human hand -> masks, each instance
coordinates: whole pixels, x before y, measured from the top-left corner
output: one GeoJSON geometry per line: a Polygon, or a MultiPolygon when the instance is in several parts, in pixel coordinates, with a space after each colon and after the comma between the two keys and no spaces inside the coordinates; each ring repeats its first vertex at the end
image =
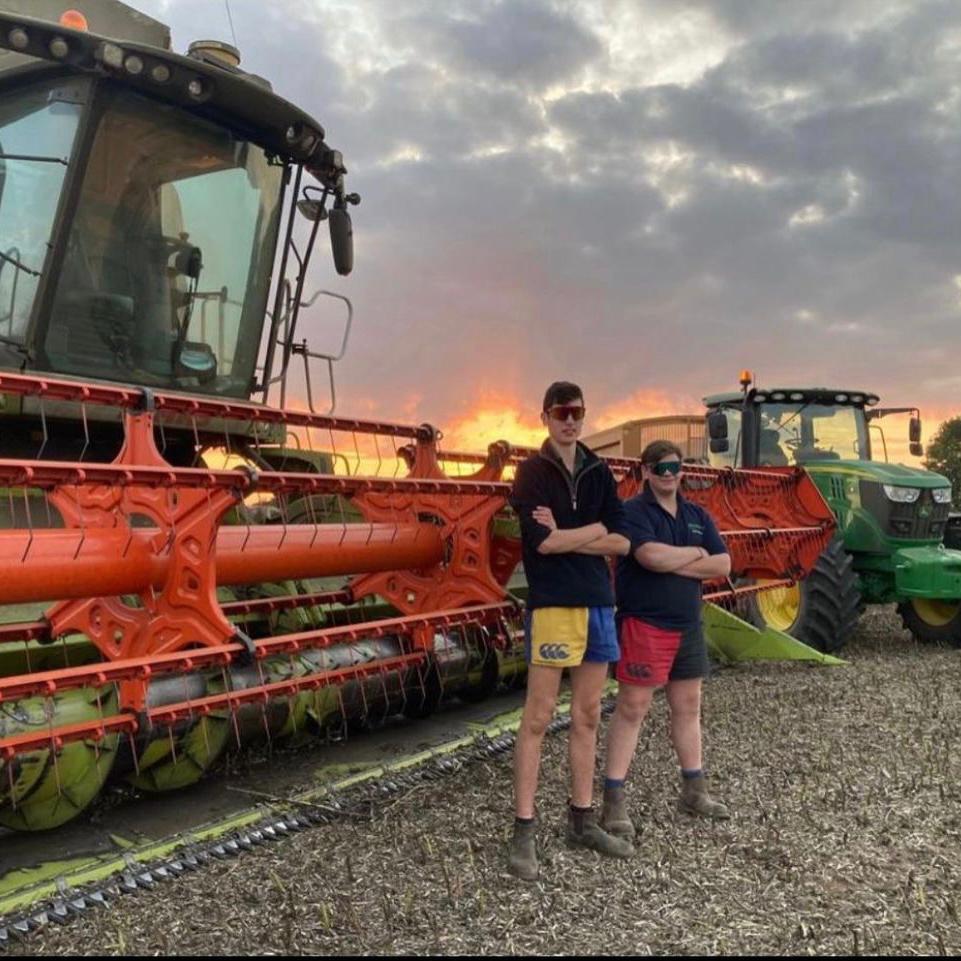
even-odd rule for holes
{"type": "Polygon", "coordinates": [[[535,521],[546,527],[551,531],[557,530],[558,526],[549,507],[543,506],[538,506],[532,512],[532,516],[535,521]]]}

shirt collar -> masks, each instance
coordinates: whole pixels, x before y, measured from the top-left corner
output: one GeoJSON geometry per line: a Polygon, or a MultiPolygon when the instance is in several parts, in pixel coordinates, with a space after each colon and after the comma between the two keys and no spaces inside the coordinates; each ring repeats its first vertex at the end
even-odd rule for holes
{"type": "MultiPolygon", "coordinates": [[[[573,476],[576,476],[592,459],[596,459],[596,455],[588,448],[579,441],[576,441],[575,458],[573,476]]],[[[541,447],[540,453],[560,466],[566,471],[567,467],[558,455],[550,441],[550,438],[546,438],[541,447]]]]}
{"type": "MultiPolygon", "coordinates": [[[[645,485],[644,489],[640,495],[642,502],[648,505],[655,505],[663,510],[665,509],[661,506],[649,485],[645,485]]],[[[686,502],[686,498],[678,490],[676,497],[679,509],[686,502]]]]}

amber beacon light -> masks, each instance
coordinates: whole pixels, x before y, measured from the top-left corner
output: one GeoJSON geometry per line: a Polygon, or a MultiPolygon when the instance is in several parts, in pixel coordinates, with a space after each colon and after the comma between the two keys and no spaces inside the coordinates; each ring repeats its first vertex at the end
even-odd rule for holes
{"type": "Polygon", "coordinates": [[[73,9],[68,9],[60,16],[59,21],[60,25],[73,30],[84,31],[88,31],[88,22],[84,14],[77,10],[73,9]]]}

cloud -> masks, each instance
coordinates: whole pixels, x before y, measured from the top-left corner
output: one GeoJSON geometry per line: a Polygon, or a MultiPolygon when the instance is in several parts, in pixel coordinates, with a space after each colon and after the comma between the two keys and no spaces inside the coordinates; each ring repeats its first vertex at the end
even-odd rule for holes
{"type": "Polygon", "coordinates": [[[409,18],[406,27],[416,35],[426,51],[461,76],[471,76],[473,80],[517,84],[536,89],[570,78],[603,53],[603,47],[595,35],[568,12],[534,0],[479,0],[471,3],[457,4],[440,14],[437,7],[409,18]]]}
{"type": "MultiPolygon", "coordinates": [[[[246,66],[273,79],[276,89],[317,116],[348,161],[351,187],[365,197],[354,216],[357,256],[354,276],[337,284],[358,307],[353,342],[337,376],[342,410],[369,400],[391,413],[400,398],[418,397],[414,419],[453,424],[493,391],[519,409],[535,408],[545,383],[562,376],[583,383],[594,409],[643,413],[644,390],[693,399],[734,383],[738,369],[752,367],[768,382],[829,383],[877,390],[889,404],[917,403],[942,412],[961,400],[951,392],[961,346],[961,303],[955,282],[961,262],[961,198],[959,194],[961,5],[943,0],[862,0],[767,4],[744,0],[486,0],[439,5],[422,0],[330,0],[314,3],[231,1],[246,66]]],[[[179,47],[202,32],[224,37],[229,26],[219,4],[134,0],[148,14],[164,13],[179,47]]],[[[312,277],[316,287],[332,284],[326,251],[320,250],[312,277]]],[[[334,316],[316,312],[305,331],[335,324],[334,316]]]]}

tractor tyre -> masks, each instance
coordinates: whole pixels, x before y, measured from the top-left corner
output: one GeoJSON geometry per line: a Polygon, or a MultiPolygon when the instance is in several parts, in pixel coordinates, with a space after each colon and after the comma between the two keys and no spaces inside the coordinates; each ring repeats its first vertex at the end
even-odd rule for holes
{"type": "Polygon", "coordinates": [[[899,604],[897,609],[904,627],[920,642],[961,648],[961,600],[942,600],[917,598],[899,604]]]}
{"type": "Polygon", "coordinates": [[[835,538],[822,552],[810,574],[793,588],[779,588],[757,594],[750,598],[747,619],[756,626],[775,628],[824,653],[835,653],[842,649],[853,634],[863,608],[858,578],[853,568],[853,560],[840,539],[835,538]]]}

